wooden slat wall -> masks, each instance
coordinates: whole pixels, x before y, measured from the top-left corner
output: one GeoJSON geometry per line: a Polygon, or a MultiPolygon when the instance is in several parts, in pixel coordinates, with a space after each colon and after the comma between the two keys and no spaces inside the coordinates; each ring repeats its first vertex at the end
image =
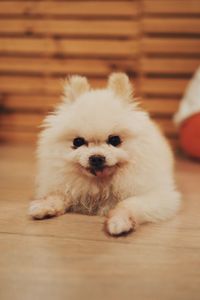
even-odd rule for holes
{"type": "Polygon", "coordinates": [[[70,1],[57,0],[53,1],[47,0],[37,1],[11,1],[0,1],[0,100],[3,112],[0,123],[1,127],[0,140],[5,141],[25,141],[35,140],[36,133],[44,115],[58,102],[62,91],[62,82],[66,75],[77,73],[88,76],[93,86],[103,86],[109,73],[115,70],[127,71],[133,79],[137,73],[140,30],[139,17],[139,1],[92,1],[88,0],[70,1]]]}
{"type": "Polygon", "coordinates": [[[66,75],[76,73],[88,76],[93,86],[103,86],[109,73],[116,70],[127,72],[135,84],[137,96],[143,97],[142,105],[147,109],[173,141],[178,137],[171,120],[172,115],[177,109],[180,98],[189,79],[199,64],[200,60],[200,0],[106,0],[70,0],[50,0],[20,1],[0,0],[0,103],[1,107],[0,134],[0,142],[26,142],[35,141],[38,130],[38,126],[46,113],[58,102],[62,89],[62,81],[66,75]]]}

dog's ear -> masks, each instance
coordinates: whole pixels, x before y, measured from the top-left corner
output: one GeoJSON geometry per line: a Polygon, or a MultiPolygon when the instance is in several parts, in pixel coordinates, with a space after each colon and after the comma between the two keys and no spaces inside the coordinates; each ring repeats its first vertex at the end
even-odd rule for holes
{"type": "Polygon", "coordinates": [[[108,88],[114,91],[115,94],[120,97],[126,100],[126,101],[131,102],[132,100],[133,89],[129,79],[127,75],[124,73],[114,73],[112,74],[111,74],[108,80],[108,88]]]}
{"type": "Polygon", "coordinates": [[[88,91],[89,91],[90,87],[86,77],[75,75],[74,75],[66,79],[66,80],[64,84],[64,95],[63,100],[66,102],[72,102],[82,94],[88,91]]]}

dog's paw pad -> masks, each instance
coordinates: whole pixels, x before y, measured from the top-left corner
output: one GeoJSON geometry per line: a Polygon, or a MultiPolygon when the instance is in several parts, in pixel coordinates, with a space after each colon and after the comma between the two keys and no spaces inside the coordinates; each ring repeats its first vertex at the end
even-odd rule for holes
{"type": "Polygon", "coordinates": [[[128,217],[114,216],[109,219],[108,218],[107,225],[107,231],[112,235],[119,235],[123,233],[126,233],[132,230],[133,228],[133,223],[131,219],[128,217]]]}

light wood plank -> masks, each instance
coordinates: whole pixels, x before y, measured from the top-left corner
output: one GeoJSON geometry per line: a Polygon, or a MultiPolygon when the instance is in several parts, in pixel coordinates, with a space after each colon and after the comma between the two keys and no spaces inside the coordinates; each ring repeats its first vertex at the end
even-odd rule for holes
{"type": "Polygon", "coordinates": [[[144,40],[141,42],[141,46],[145,54],[146,53],[153,53],[162,54],[160,53],[167,54],[186,54],[188,55],[197,54],[199,55],[200,44],[200,40],[198,39],[190,38],[192,39],[182,38],[151,38],[147,37],[142,39],[144,40]]]}
{"type": "Polygon", "coordinates": [[[15,132],[12,128],[12,130],[4,128],[3,130],[1,127],[0,134],[0,142],[1,146],[3,144],[22,145],[36,145],[38,134],[38,132],[31,130],[15,130],[15,132]]]}
{"type": "Polygon", "coordinates": [[[19,93],[32,94],[30,93],[37,94],[45,94],[43,93],[57,95],[62,92],[62,85],[64,81],[60,79],[56,78],[35,77],[17,76],[5,76],[1,75],[0,78],[0,89],[2,93],[19,93]]]}
{"type": "Polygon", "coordinates": [[[124,21],[116,20],[57,20],[34,19],[0,19],[0,33],[3,34],[19,34],[17,35],[30,34],[48,36],[48,37],[53,35],[62,36],[71,36],[76,37],[85,36],[89,37],[90,36],[97,37],[101,36],[108,37],[130,37],[137,36],[139,32],[139,22],[132,20],[122,20],[124,21]]]}
{"type": "Polygon", "coordinates": [[[184,17],[186,18],[176,18],[168,17],[170,18],[152,17],[146,17],[142,22],[143,29],[145,33],[158,33],[189,34],[199,34],[200,32],[200,19],[198,18],[184,17]]]}
{"type": "Polygon", "coordinates": [[[199,59],[189,58],[188,59],[184,58],[167,58],[149,57],[145,57],[141,59],[141,71],[145,73],[149,73],[154,74],[158,73],[159,74],[193,74],[196,70],[200,64],[200,57],[199,59]]]}
{"type": "Polygon", "coordinates": [[[1,117],[0,122],[1,127],[7,129],[24,129],[24,131],[28,131],[28,130],[32,131],[36,131],[39,130],[39,126],[41,125],[42,121],[44,118],[44,114],[30,113],[7,113],[9,114],[5,114],[1,117]]]}
{"type": "Polygon", "coordinates": [[[58,74],[62,77],[71,74],[80,74],[92,76],[107,76],[114,70],[119,70],[127,72],[136,72],[138,68],[138,63],[136,59],[114,59],[111,57],[108,59],[100,59],[66,58],[68,59],[62,58],[28,57],[10,57],[1,55],[0,58],[0,71],[13,74],[17,72],[21,74],[42,74],[46,75],[51,74],[58,74]]]}
{"type": "Polygon", "coordinates": [[[186,87],[189,82],[190,81],[186,79],[166,78],[143,78],[145,79],[141,80],[141,92],[144,94],[152,94],[157,95],[155,94],[166,95],[177,95],[181,96],[185,90],[186,87]]]}
{"type": "Polygon", "coordinates": [[[100,16],[104,17],[107,16],[111,16],[132,17],[138,15],[139,9],[137,1],[104,1],[102,4],[102,1],[40,1],[0,1],[0,15],[20,15],[33,16],[37,15],[54,16],[90,16],[94,17],[100,16]]]}
{"type": "Polygon", "coordinates": [[[122,45],[122,41],[118,40],[93,40],[65,39],[39,38],[10,38],[6,37],[4,38],[0,37],[0,53],[5,54],[20,54],[49,55],[63,55],[82,56],[86,55],[92,57],[98,56],[105,57],[134,57],[138,51],[138,45],[137,41],[127,40],[123,41],[123,48],[122,45]]]}
{"type": "Polygon", "coordinates": [[[200,13],[200,9],[199,0],[192,0],[188,1],[182,0],[184,1],[176,0],[163,0],[159,1],[151,0],[143,0],[143,12],[147,14],[171,14],[178,15],[176,14],[185,15],[191,15],[198,14],[200,13]]]}
{"type": "MultiPolygon", "coordinates": [[[[25,76],[8,76],[0,75],[0,89],[2,93],[17,94],[24,94],[28,95],[30,94],[34,95],[38,94],[40,95],[44,94],[60,96],[62,93],[63,89],[64,77],[63,78],[39,77],[40,76],[35,77],[29,76],[31,77],[25,76]]],[[[91,78],[90,81],[91,85],[95,87],[101,87],[105,86],[106,82],[106,80],[105,79],[97,78],[91,78]]]]}
{"type": "Polygon", "coordinates": [[[21,94],[23,95],[9,94],[11,95],[2,96],[0,99],[0,106],[7,110],[22,111],[30,111],[45,112],[51,109],[57,104],[61,101],[61,97],[58,95],[34,95],[30,94],[26,95],[21,94]]]}
{"type": "Polygon", "coordinates": [[[158,115],[163,116],[170,115],[172,116],[178,109],[180,103],[180,99],[178,98],[168,98],[170,99],[164,98],[160,98],[156,99],[156,98],[151,99],[145,98],[141,100],[141,106],[151,114],[151,115],[156,116],[158,115]]]}

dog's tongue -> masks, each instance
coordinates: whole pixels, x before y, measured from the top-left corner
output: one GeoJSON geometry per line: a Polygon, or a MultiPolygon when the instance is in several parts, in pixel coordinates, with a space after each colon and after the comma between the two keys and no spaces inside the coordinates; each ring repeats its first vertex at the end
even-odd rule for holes
{"type": "Polygon", "coordinates": [[[101,178],[102,177],[108,176],[110,173],[109,168],[105,168],[100,171],[95,171],[95,174],[96,176],[101,178]]]}

